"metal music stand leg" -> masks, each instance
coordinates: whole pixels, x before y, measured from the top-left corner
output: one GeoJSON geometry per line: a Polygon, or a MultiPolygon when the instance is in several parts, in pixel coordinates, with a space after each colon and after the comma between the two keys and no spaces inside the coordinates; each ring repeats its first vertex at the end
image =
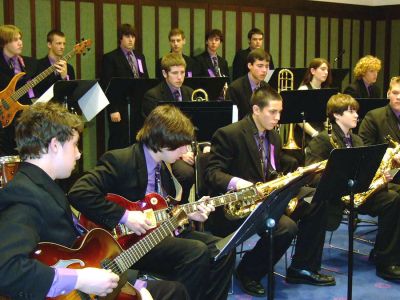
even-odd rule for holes
{"type": "Polygon", "coordinates": [[[268,295],[267,299],[269,300],[273,300],[274,298],[274,274],[273,253],[273,231],[275,227],[276,223],[274,219],[270,218],[268,218],[266,222],[269,242],[269,260],[268,281],[268,295]]]}
{"type": "Polygon", "coordinates": [[[348,241],[349,245],[348,256],[348,277],[347,296],[347,300],[351,300],[352,298],[352,288],[353,266],[353,253],[354,243],[353,239],[354,235],[354,193],[353,188],[355,185],[355,181],[349,178],[348,183],[348,187],[350,191],[350,203],[349,212],[350,210],[348,225],[348,241]]]}

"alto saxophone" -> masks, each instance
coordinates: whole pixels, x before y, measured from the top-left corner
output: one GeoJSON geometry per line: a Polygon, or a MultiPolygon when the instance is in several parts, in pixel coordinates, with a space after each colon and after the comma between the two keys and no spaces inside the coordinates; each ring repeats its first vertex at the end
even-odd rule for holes
{"type": "MultiPolygon", "coordinates": [[[[224,210],[226,218],[230,220],[237,220],[246,217],[255,209],[257,205],[267,197],[274,191],[278,189],[287,185],[292,182],[296,179],[306,174],[311,173],[318,173],[325,169],[327,160],[325,160],[308,166],[299,168],[293,172],[277,178],[268,182],[262,183],[256,183],[256,187],[258,192],[258,197],[252,199],[248,199],[241,201],[236,201],[225,205],[224,210]]],[[[290,202],[288,206],[292,205],[290,202]]]]}
{"type": "MultiPolygon", "coordinates": [[[[357,208],[366,202],[368,198],[369,198],[377,192],[382,189],[387,185],[387,181],[385,176],[385,172],[389,171],[394,168],[394,156],[400,153],[400,144],[393,140],[391,136],[389,135],[385,137],[385,138],[392,147],[387,149],[378,169],[367,191],[360,193],[354,194],[354,207],[357,208]]],[[[341,198],[344,203],[348,205],[350,204],[350,196],[346,195],[341,198]]]]}

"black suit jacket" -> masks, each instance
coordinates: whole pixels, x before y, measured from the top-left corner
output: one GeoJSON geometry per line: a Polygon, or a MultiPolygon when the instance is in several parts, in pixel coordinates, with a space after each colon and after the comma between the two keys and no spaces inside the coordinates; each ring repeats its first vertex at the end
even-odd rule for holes
{"type": "MultiPolygon", "coordinates": [[[[236,80],[236,79],[241,77],[248,73],[247,60],[248,55],[251,51],[250,48],[246,48],[248,49],[243,49],[238,51],[235,55],[232,66],[233,68],[232,76],[232,80],[236,80]]],[[[273,60],[271,54],[270,57],[269,68],[270,70],[274,69],[274,65],[273,60]]]]}
{"type": "MultiPolygon", "coordinates": [[[[60,80],[63,80],[59,74],[56,75],[54,72],[48,76],[44,79],[34,88],[36,97],[39,97],[51,86],[56,82],[60,80]]],[[[37,71],[37,75],[39,74],[51,66],[50,60],[49,60],[48,56],[45,56],[45,57],[39,60],[38,61],[37,71]]],[[[69,64],[67,64],[67,73],[69,78],[67,79],[72,80],[76,79],[75,78],[75,74],[73,66],[69,64]]]]}
{"type": "MultiPolygon", "coordinates": [[[[211,141],[211,150],[209,160],[205,175],[205,179],[212,195],[222,194],[227,192],[228,185],[233,177],[238,177],[254,183],[263,181],[263,176],[259,156],[258,147],[254,135],[258,132],[251,115],[248,115],[242,120],[219,129],[215,133],[211,141]]],[[[270,144],[268,152],[273,154],[276,170],[278,172],[292,170],[296,168],[295,161],[282,152],[282,149],[280,137],[276,131],[272,130],[267,132],[268,139],[270,144]]],[[[215,213],[210,215],[208,223],[209,228],[218,236],[226,236],[236,229],[243,221],[243,219],[235,221],[227,221],[222,208],[217,208],[215,213]]],[[[277,175],[269,162],[268,166],[267,181],[277,175]]]]}
{"type": "MultiPolygon", "coordinates": [[[[312,139],[308,145],[306,149],[306,165],[310,165],[310,164],[328,159],[331,152],[334,148],[330,141],[327,131],[325,130],[312,139]]],[[[327,206],[328,219],[326,225],[326,229],[331,231],[336,230],[339,225],[343,215],[344,203],[339,199],[330,199],[325,199],[327,206]]],[[[341,148],[346,148],[346,146],[343,138],[344,134],[338,125],[334,124],[332,126],[332,137],[334,142],[341,148]]],[[[364,145],[362,139],[358,135],[354,134],[350,134],[351,136],[353,147],[360,147],[364,145]]],[[[320,179],[319,175],[316,181],[320,179]]]]}
{"type": "MultiPolygon", "coordinates": [[[[51,242],[71,247],[79,234],[72,220],[72,213],[67,199],[63,191],[43,170],[32,164],[26,163],[21,163],[20,168],[13,179],[4,189],[0,190],[0,233],[2,237],[2,243],[0,243],[0,294],[8,295],[15,299],[44,299],[53,281],[54,275],[54,269],[29,258],[29,254],[33,252],[39,242],[51,242]]],[[[81,204],[82,211],[94,210],[98,220],[107,225],[115,226],[124,213],[118,206],[113,204],[114,209],[109,211],[107,215],[98,210],[102,206],[97,204],[91,206],[86,203],[81,204]]]]}
{"type": "Polygon", "coordinates": [[[355,81],[344,89],[343,94],[348,94],[355,98],[378,98],[382,97],[381,91],[377,85],[372,85],[370,94],[368,94],[368,91],[362,79],[360,79],[355,81]]]}
{"type": "MultiPolygon", "coordinates": [[[[250,99],[253,93],[251,87],[250,81],[247,74],[234,81],[229,85],[227,93],[228,93],[228,99],[238,106],[239,116],[239,120],[243,118],[253,110],[250,103],[250,99]]],[[[259,84],[263,86],[269,85],[263,81],[259,84]]]]}
{"type": "MultiPolygon", "coordinates": [[[[18,155],[17,151],[15,150],[16,144],[14,140],[15,138],[15,128],[16,120],[19,114],[17,114],[12,123],[8,127],[4,128],[0,127],[0,156],[11,155],[18,155]]],[[[15,90],[17,90],[25,84],[26,84],[28,80],[33,78],[36,73],[37,66],[37,62],[34,58],[22,56],[24,63],[25,67],[21,67],[22,71],[26,73],[17,83],[15,90]]],[[[14,76],[14,72],[6,62],[3,55],[3,49],[0,48],[0,90],[3,91],[8,85],[14,76]]],[[[19,103],[28,105],[32,104],[28,92],[18,99],[19,103]]]]}
{"type": "Polygon", "coordinates": [[[358,133],[361,138],[366,145],[373,145],[382,143],[386,143],[385,136],[390,135],[395,141],[400,142],[400,137],[399,122],[396,116],[392,110],[389,104],[384,107],[379,108],[369,111],[361,122],[360,127],[358,133]]]}
{"type": "MultiPolygon", "coordinates": [[[[106,193],[114,193],[122,196],[132,201],[140,200],[144,198],[146,190],[148,177],[146,161],[142,144],[138,143],[129,147],[106,152],[100,159],[96,167],[84,175],[74,184],[69,193],[69,197],[74,206],[78,209],[85,203],[94,203],[103,201],[106,193]]],[[[175,189],[171,175],[164,164],[162,164],[161,175],[161,179],[164,190],[170,195],[175,196],[175,189]]],[[[98,212],[92,212],[86,216],[97,221],[99,218],[98,212]]]]}
{"type": "MultiPolygon", "coordinates": [[[[185,73],[185,77],[195,77],[199,76],[199,68],[197,63],[195,59],[184,54],[181,55],[184,59],[186,63],[185,73]]],[[[162,72],[161,63],[162,57],[157,60],[156,65],[156,78],[162,79],[164,78],[162,72]]]]}
{"type": "MultiPolygon", "coordinates": [[[[207,51],[206,51],[201,54],[195,57],[197,61],[199,69],[199,76],[210,77],[216,77],[216,74],[214,74],[214,68],[213,63],[209,54],[207,51]],[[215,75],[214,76],[210,76],[210,72],[215,75]]],[[[218,64],[221,74],[225,77],[229,77],[229,70],[228,65],[226,60],[220,56],[217,56],[218,60],[218,64]]]]}
{"type": "MultiPolygon", "coordinates": [[[[156,86],[145,93],[142,105],[142,115],[145,117],[156,107],[159,102],[166,102],[164,101],[170,102],[175,101],[174,97],[170,89],[165,80],[164,80],[156,86]]],[[[187,86],[183,85],[180,87],[182,97],[182,101],[191,101],[191,97],[193,92],[193,89],[187,86]]]]}
{"type": "MultiPolygon", "coordinates": [[[[124,53],[120,47],[108,53],[103,56],[102,69],[101,73],[100,84],[105,92],[109,83],[112,78],[117,77],[134,78],[133,72],[124,53]]],[[[113,96],[109,98],[110,102],[108,109],[109,113],[118,112],[122,112],[126,110],[126,105],[125,96],[117,92],[119,91],[113,91],[113,96]]],[[[139,78],[148,78],[148,73],[146,65],[145,56],[134,50],[133,51],[138,63],[139,78]]]]}

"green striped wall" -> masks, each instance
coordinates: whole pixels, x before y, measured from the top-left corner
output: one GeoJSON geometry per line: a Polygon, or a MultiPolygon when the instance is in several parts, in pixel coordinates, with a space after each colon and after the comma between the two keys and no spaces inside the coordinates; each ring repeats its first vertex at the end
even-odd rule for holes
{"type": "MultiPolygon", "coordinates": [[[[15,24],[23,30],[24,48],[24,55],[32,55],[32,48],[38,57],[43,57],[47,52],[46,35],[54,22],[60,23],[67,37],[67,51],[81,38],[93,38],[94,44],[91,51],[79,60],[74,57],[70,62],[76,69],[80,69],[82,79],[91,79],[96,77],[96,61],[101,61],[101,55],[114,49],[118,44],[116,30],[119,20],[123,23],[132,23],[139,29],[138,38],[146,58],[150,76],[155,76],[155,59],[169,52],[168,33],[173,24],[177,24],[185,31],[186,39],[185,54],[197,55],[204,50],[204,38],[207,26],[224,30],[225,40],[219,54],[224,55],[230,66],[238,47],[248,48],[247,32],[253,25],[268,32],[265,48],[270,50],[276,66],[287,67],[305,67],[314,56],[326,57],[332,62],[342,48],[346,50],[340,63],[342,67],[352,69],[359,58],[374,51],[388,67],[380,72],[378,82],[382,87],[389,76],[399,75],[400,71],[400,40],[396,37],[400,29],[400,20],[386,21],[376,21],[347,18],[342,19],[335,17],[321,17],[310,15],[294,15],[267,11],[262,7],[252,10],[240,7],[215,8],[204,6],[177,7],[164,1],[162,5],[142,4],[140,0],[124,1],[76,1],[62,0],[58,2],[60,20],[54,20],[51,0],[33,0],[35,14],[30,14],[31,0],[10,1],[0,0],[0,23],[9,18],[4,13],[5,3],[12,2],[15,24]],[[96,29],[101,29],[102,45],[94,39],[96,29]],[[97,10],[101,12],[99,24],[95,24],[95,14],[97,10]],[[386,40],[387,25],[391,25],[390,40],[386,40]],[[30,25],[35,21],[36,25],[35,29],[30,25]],[[178,20],[173,20],[172,16],[177,16],[178,20]],[[103,51],[95,51],[96,47],[103,51]],[[388,53],[390,57],[384,57],[388,53]]],[[[106,143],[107,134],[96,141],[96,121],[87,124],[83,141],[84,145],[84,169],[94,166],[96,155],[96,142],[106,143]]],[[[345,84],[353,79],[351,73],[345,79],[345,84]]]]}

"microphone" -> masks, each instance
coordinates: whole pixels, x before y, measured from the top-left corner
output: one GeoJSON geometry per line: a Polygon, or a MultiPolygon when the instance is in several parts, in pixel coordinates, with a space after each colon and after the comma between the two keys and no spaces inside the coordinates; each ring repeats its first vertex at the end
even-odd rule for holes
{"type": "Polygon", "coordinates": [[[334,60],[335,63],[338,62],[339,58],[340,60],[341,58],[345,52],[345,49],[342,49],[338,54],[336,58],[334,60]]]}

